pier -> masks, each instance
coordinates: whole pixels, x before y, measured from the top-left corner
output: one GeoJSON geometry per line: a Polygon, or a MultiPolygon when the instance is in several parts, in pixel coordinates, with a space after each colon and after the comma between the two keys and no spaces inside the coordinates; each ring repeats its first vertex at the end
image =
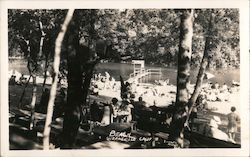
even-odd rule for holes
{"type": "Polygon", "coordinates": [[[134,72],[129,75],[129,79],[126,81],[131,82],[137,81],[135,82],[141,82],[142,80],[147,78],[151,76],[152,75],[159,75],[159,78],[161,78],[162,73],[161,68],[147,69],[145,68],[145,64],[144,60],[132,60],[132,64],[134,65],[133,71],[134,72]]]}

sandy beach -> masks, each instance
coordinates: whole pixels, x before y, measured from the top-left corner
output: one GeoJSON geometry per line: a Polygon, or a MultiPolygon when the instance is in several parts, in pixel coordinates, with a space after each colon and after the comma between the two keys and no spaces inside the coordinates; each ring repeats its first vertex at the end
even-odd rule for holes
{"type": "MultiPolygon", "coordinates": [[[[130,85],[132,86],[132,90],[135,96],[135,100],[137,100],[141,96],[148,106],[152,106],[155,105],[159,107],[162,107],[170,105],[171,103],[175,101],[176,93],[176,87],[175,85],[167,84],[163,85],[149,84],[141,83],[137,85],[130,85]]],[[[222,96],[219,97],[226,97],[221,100],[207,100],[208,108],[214,112],[220,113],[225,115],[231,112],[230,111],[231,106],[235,106],[237,109],[236,113],[240,111],[240,87],[230,87],[231,89],[231,93],[227,92],[227,93],[223,95],[220,93],[222,96]]],[[[120,94],[120,81],[116,81],[117,88],[114,90],[110,89],[112,88],[107,88],[99,89],[99,90],[98,94],[101,96],[110,97],[110,98],[114,97],[121,101],[120,94]]],[[[191,94],[194,88],[194,84],[189,86],[191,94]]],[[[203,84],[204,87],[207,84],[203,84]]]]}

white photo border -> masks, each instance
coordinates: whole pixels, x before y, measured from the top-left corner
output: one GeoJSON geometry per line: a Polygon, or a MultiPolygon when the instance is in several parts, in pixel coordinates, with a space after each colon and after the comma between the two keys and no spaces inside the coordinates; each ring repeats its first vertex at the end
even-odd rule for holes
{"type": "Polygon", "coordinates": [[[71,156],[106,156],[110,157],[115,156],[160,156],[249,156],[249,76],[249,0],[233,0],[229,1],[217,0],[207,0],[203,1],[199,0],[138,0],[135,1],[127,0],[119,1],[121,0],[99,0],[77,1],[64,1],[56,0],[50,1],[46,0],[40,1],[30,1],[18,0],[4,1],[0,1],[0,29],[0,51],[0,60],[1,58],[0,67],[0,71],[1,75],[0,82],[1,119],[1,144],[0,151],[2,156],[18,156],[22,157],[58,156],[62,157],[71,156]],[[8,81],[7,77],[8,69],[8,17],[7,13],[8,9],[70,9],[68,8],[83,9],[91,9],[96,8],[96,9],[133,8],[157,8],[161,9],[186,8],[238,8],[240,13],[240,100],[241,106],[240,111],[241,115],[241,148],[231,149],[233,148],[220,149],[222,148],[212,149],[208,148],[204,149],[159,149],[125,150],[120,150],[116,149],[112,150],[52,150],[48,151],[38,150],[23,150],[19,151],[9,150],[9,135],[8,114],[9,110],[8,97],[8,81]]]}

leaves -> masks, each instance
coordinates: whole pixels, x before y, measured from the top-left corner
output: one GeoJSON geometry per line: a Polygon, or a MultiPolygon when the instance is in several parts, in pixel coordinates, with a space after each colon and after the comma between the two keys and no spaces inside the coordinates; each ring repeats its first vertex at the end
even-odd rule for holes
{"type": "MultiPolygon", "coordinates": [[[[178,52],[179,37],[180,11],[172,9],[101,9],[97,10],[85,9],[77,10],[77,21],[80,29],[79,30],[80,45],[90,46],[91,47],[91,51],[95,51],[96,42],[100,39],[110,43],[109,51],[115,54],[110,56],[109,60],[119,60],[119,55],[128,56],[137,59],[144,59],[147,63],[169,65],[176,65],[177,59],[176,57],[178,52]],[[89,43],[91,38],[92,45],[89,43]]],[[[192,65],[198,65],[201,61],[205,38],[208,31],[212,33],[214,49],[210,62],[210,68],[219,67],[235,67],[239,66],[239,10],[235,9],[197,9],[195,15],[193,44],[192,65]],[[215,17],[213,30],[208,30],[208,21],[211,14],[215,17]],[[224,47],[223,50],[217,47],[224,47]],[[222,58],[217,58],[221,56],[226,56],[222,58]]],[[[22,52],[26,53],[25,47],[22,40],[32,40],[35,46],[39,40],[41,33],[39,26],[39,21],[41,21],[46,35],[44,41],[43,51],[45,56],[53,56],[55,36],[57,36],[66,13],[65,10],[9,10],[9,43],[10,55],[18,55],[22,52]]]]}

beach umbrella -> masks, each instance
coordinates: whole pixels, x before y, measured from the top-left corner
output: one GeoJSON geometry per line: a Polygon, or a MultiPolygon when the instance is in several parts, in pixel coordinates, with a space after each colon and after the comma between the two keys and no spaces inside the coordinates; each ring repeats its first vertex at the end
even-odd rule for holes
{"type": "Polygon", "coordinates": [[[205,72],[204,80],[205,79],[210,79],[216,76],[214,76],[214,75],[208,72],[205,72]]]}

